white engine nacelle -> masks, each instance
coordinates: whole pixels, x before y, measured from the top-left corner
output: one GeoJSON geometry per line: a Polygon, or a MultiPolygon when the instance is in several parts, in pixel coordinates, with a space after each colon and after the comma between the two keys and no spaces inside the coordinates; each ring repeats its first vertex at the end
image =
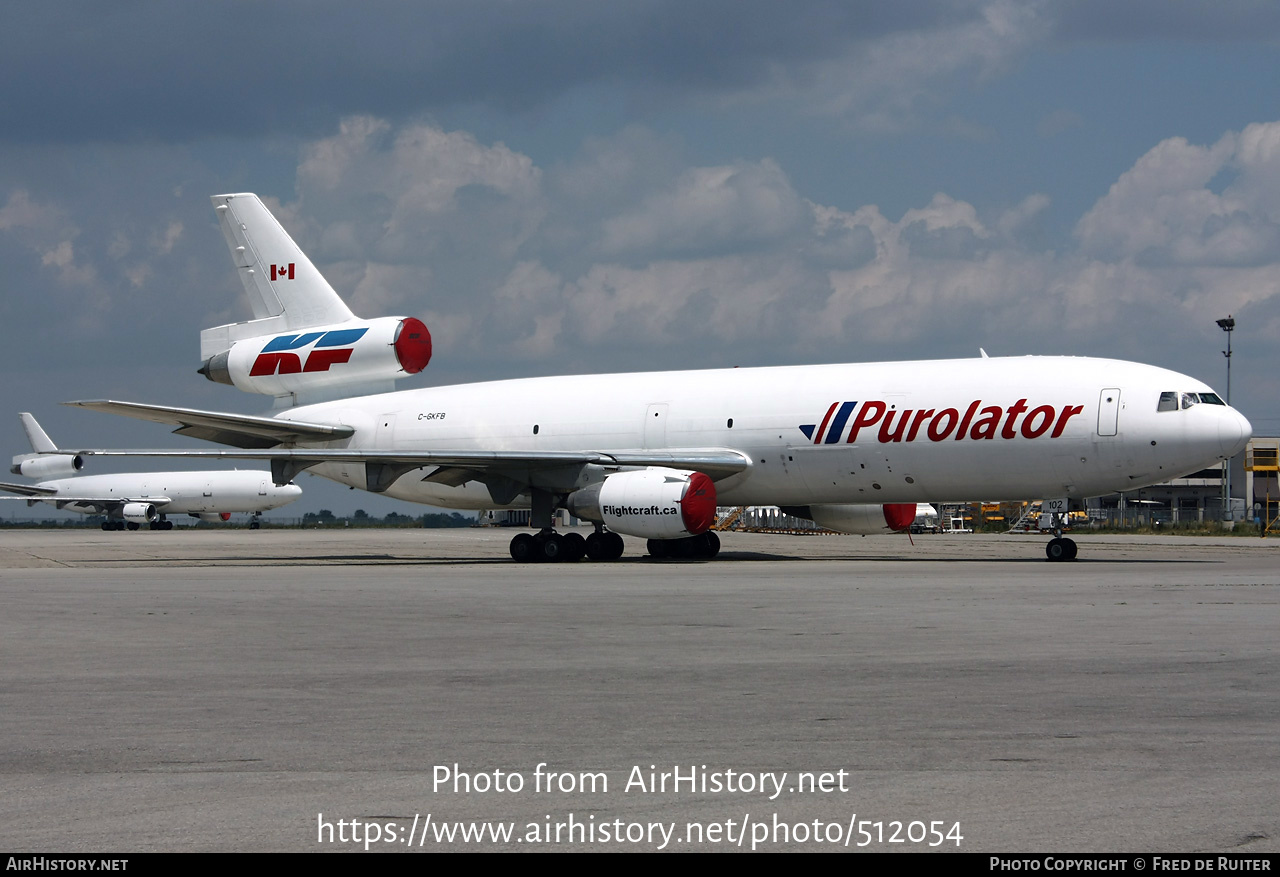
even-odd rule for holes
{"type": "Polygon", "coordinates": [[[40,455],[26,455],[14,457],[10,472],[29,477],[42,478],[59,477],[73,474],[83,468],[83,459],[80,455],[58,454],[44,454],[40,455]]]}
{"type": "Polygon", "coordinates": [[[900,532],[909,528],[916,518],[916,503],[895,503],[882,505],[866,504],[834,504],[812,505],[805,507],[784,507],[783,512],[799,517],[808,518],[824,528],[847,534],[866,535],[900,532]]]}
{"type": "Polygon", "coordinates": [[[212,523],[225,522],[231,519],[231,512],[204,512],[202,513],[189,513],[190,517],[197,518],[202,521],[212,523]]]}
{"type": "Polygon", "coordinates": [[[568,500],[568,509],[578,517],[602,523],[617,533],[652,539],[675,539],[703,533],[714,523],[716,511],[716,492],[711,478],[702,473],[655,467],[647,469],[613,474],[601,482],[571,494],[568,500]]]}
{"type": "Polygon", "coordinates": [[[426,326],[416,318],[388,317],[367,321],[354,321],[282,334],[260,336],[237,341],[229,349],[206,360],[199,371],[212,381],[233,385],[248,392],[277,396],[384,380],[388,381],[421,371],[431,359],[432,341],[426,326]]]}
{"type": "Polygon", "coordinates": [[[123,505],[122,514],[126,521],[139,524],[155,522],[159,516],[155,506],[149,503],[131,502],[123,505]]]}

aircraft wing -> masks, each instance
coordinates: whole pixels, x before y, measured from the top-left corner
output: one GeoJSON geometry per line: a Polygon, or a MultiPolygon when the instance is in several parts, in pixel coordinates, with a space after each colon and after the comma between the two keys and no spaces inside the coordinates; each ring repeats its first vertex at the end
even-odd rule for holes
{"type": "Polygon", "coordinates": [[[21,498],[41,498],[47,496],[55,496],[58,492],[55,488],[51,488],[35,485],[0,482],[0,489],[21,495],[21,497],[0,497],[0,499],[21,498]]]}
{"type": "Polygon", "coordinates": [[[352,428],[339,425],[307,423],[267,417],[204,411],[193,409],[109,400],[88,400],[63,403],[69,405],[178,427],[173,433],[240,448],[269,448],[285,443],[332,441],[349,437],[355,432],[352,428]]]}
{"type": "MultiPolygon", "coordinates": [[[[158,509],[171,504],[172,498],[165,496],[126,496],[117,494],[108,496],[82,496],[67,494],[60,494],[55,491],[46,492],[42,492],[20,496],[0,496],[0,500],[26,500],[31,506],[38,502],[54,502],[60,509],[69,504],[93,505],[103,510],[117,508],[131,502],[141,502],[153,505],[158,509]]],[[[19,485],[0,484],[0,489],[12,489],[19,485]]]]}
{"type": "Polygon", "coordinates": [[[425,479],[456,486],[469,481],[530,483],[532,473],[594,465],[609,467],[641,467],[656,466],[703,472],[716,481],[746,470],[750,465],[749,459],[739,451],[725,448],[604,451],[495,451],[449,450],[419,451],[336,449],[206,450],[115,450],[93,449],[75,452],[88,456],[139,456],[266,460],[271,462],[273,481],[282,485],[309,467],[322,463],[361,463],[365,465],[369,491],[383,491],[402,475],[412,470],[432,466],[436,467],[425,479]]]}

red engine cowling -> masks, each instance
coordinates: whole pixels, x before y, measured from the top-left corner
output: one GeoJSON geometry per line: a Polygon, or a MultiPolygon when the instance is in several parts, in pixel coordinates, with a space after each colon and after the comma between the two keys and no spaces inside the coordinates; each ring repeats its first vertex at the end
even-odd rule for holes
{"type": "Polygon", "coordinates": [[[189,513],[189,516],[197,518],[202,521],[213,523],[230,521],[231,516],[231,512],[205,512],[203,513],[189,513]]]}
{"type": "Polygon", "coordinates": [[[622,534],[655,539],[675,539],[703,533],[714,523],[716,511],[716,492],[711,478],[703,473],[655,467],[610,475],[604,481],[570,494],[568,509],[580,518],[604,523],[609,529],[622,534]]]}
{"type": "Polygon", "coordinates": [[[367,321],[356,321],[280,334],[260,336],[235,342],[230,349],[209,358],[199,371],[211,380],[232,385],[247,392],[278,396],[397,378],[420,372],[430,361],[432,350],[431,336],[425,324],[416,318],[388,317],[367,321]]]}
{"type": "Polygon", "coordinates": [[[916,516],[916,503],[895,503],[882,505],[866,504],[834,504],[809,506],[807,517],[823,527],[839,532],[860,535],[866,535],[904,531],[910,527],[916,516]]]}

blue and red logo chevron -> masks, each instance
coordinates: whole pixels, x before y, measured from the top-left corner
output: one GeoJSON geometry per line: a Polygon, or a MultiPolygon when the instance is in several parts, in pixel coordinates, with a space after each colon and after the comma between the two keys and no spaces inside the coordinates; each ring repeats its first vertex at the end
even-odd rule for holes
{"type": "Polygon", "coordinates": [[[250,373],[251,377],[328,371],[332,365],[348,362],[354,350],[353,345],[366,334],[368,328],[358,328],[277,336],[267,343],[255,360],[250,373]],[[312,345],[304,363],[300,351],[312,345]]]}

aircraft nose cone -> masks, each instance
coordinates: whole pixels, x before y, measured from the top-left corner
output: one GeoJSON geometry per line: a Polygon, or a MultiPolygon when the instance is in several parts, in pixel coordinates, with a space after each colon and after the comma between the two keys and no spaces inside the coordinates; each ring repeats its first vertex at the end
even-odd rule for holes
{"type": "Polygon", "coordinates": [[[1233,457],[1243,451],[1252,435],[1252,427],[1248,420],[1236,410],[1228,409],[1225,416],[1219,419],[1219,439],[1222,452],[1225,457],[1233,457]]]}

